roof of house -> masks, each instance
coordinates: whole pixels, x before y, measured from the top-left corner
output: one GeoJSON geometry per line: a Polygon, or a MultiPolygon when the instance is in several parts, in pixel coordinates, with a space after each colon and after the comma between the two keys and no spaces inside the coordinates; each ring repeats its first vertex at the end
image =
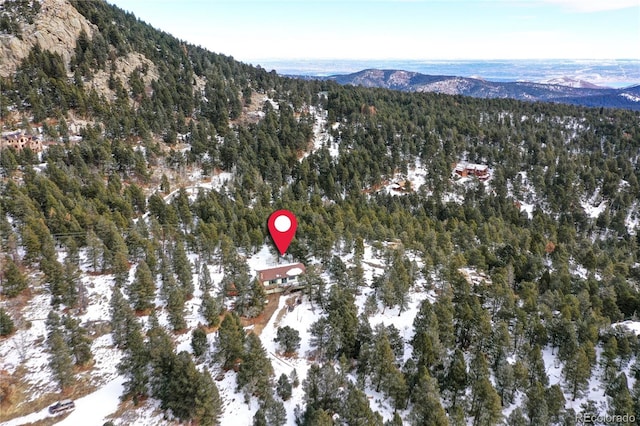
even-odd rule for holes
{"type": "Polygon", "coordinates": [[[484,171],[488,170],[488,166],[486,165],[470,163],[462,162],[456,165],[455,170],[456,172],[460,172],[464,170],[484,171]]]}
{"type": "Polygon", "coordinates": [[[289,277],[297,276],[303,274],[306,270],[305,266],[301,263],[294,263],[276,267],[259,270],[257,271],[258,275],[258,279],[263,282],[282,278],[289,277]]]}

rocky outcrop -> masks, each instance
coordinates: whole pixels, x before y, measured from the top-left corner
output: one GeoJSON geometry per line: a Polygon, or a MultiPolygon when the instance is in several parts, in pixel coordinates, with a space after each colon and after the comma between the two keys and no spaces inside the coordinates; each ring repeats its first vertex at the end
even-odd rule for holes
{"type": "MultiPolygon", "coordinates": [[[[151,82],[158,79],[158,75],[157,68],[154,63],[141,54],[136,52],[130,52],[125,56],[116,58],[113,67],[111,60],[105,68],[109,70],[113,68],[115,70],[115,74],[119,76],[125,88],[129,90],[128,76],[136,69],[146,69],[145,73],[141,73],[141,78],[147,91],[147,95],[151,95],[151,82]]],[[[115,98],[115,93],[108,88],[109,74],[103,70],[98,70],[93,76],[92,80],[85,83],[89,88],[95,89],[98,94],[104,95],[107,99],[112,100],[115,98]]]]}
{"type": "Polygon", "coordinates": [[[0,35],[0,76],[5,77],[12,75],[22,60],[27,56],[34,45],[39,44],[42,49],[58,53],[62,56],[67,65],[74,52],[78,36],[83,29],[91,37],[96,29],[90,22],[65,0],[42,0],[41,8],[34,20],[33,24],[21,23],[21,39],[13,35],[0,35]]]}

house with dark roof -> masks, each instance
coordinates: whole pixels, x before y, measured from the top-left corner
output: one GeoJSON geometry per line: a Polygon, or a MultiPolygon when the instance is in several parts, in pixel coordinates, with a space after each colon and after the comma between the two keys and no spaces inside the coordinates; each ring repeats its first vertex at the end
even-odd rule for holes
{"type": "Polygon", "coordinates": [[[280,265],[280,266],[257,270],[257,280],[264,286],[266,294],[278,293],[300,289],[303,285],[300,281],[299,277],[306,272],[305,266],[301,263],[292,263],[294,264],[280,265]]]}

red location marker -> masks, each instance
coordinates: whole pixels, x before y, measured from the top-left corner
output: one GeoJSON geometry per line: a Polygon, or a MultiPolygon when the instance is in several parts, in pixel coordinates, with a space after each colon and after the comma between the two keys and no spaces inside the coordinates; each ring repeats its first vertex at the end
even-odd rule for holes
{"type": "Polygon", "coordinates": [[[297,221],[295,215],[291,212],[287,210],[278,210],[271,214],[268,220],[268,229],[273,240],[281,255],[284,255],[294,237],[297,226],[297,221]]]}

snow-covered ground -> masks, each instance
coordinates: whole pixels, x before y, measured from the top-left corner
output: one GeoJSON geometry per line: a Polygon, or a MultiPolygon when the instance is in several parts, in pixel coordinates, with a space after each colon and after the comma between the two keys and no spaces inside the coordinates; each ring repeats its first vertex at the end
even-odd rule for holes
{"type": "MultiPolygon", "coordinates": [[[[304,158],[324,147],[328,149],[331,157],[335,158],[339,156],[338,144],[329,132],[327,119],[328,117],[328,110],[321,110],[314,106],[310,106],[309,109],[310,114],[315,118],[315,122],[313,126],[313,145],[309,151],[305,152],[302,158],[304,158]]],[[[331,129],[335,130],[339,124],[334,122],[331,129]]]]}
{"type": "MultiPolygon", "coordinates": [[[[92,347],[95,363],[91,372],[92,384],[97,387],[95,391],[76,400],[76,409],[60,425],[102,425],[118,409],[123,412],[111,420],[117,425],[169,425],[160,410],[158,401],[151,398],[138,408],[123,407],[119,399],[124,378],[118,374],[116,367],[120,359],[120,351],[113,347],[110,333],[95,337],[92,347]]],[[[309,327],[324,314],[321,309],[304,298],[290,310],[287,305],[288,296],[280,296],[278,307],[261,332],[260,339],[272,362],[276,381],[281,374],[289,376],[295,368],[300,384],[305,379],[312,362],[309,327]],[[278,327],[289,326],[300,332],[301,344],[296,356],[287,359],[279,353],[275,339],[278,327]]],[[[58,392],[47,366],[49,354],[44,350],[46,331],[44,322],[50,308],[48,296],[44,292],[35,296],[22,314],[31,321],[31,328],[23,328],[0,345],[0,368],[12,373],[22,361],[29,372],[26,377],[33,390],[28,396],[33,400],[47,393],[58,392]],[[21,344],[22,352],[14,350],[14,346],[21,344]]],[[[394,325],[405,340],[404,360],[411,356],[411,347],[408,342],[413,334],[413,320],[423,299],[436,300],[436,292],[425,290],[425,277],[420,277],[409,293],[409,304],[402,313],[397,308],[377,310],[368,320],[372,328],[379,324],[394,325]]],[[[259,404],[254,396],[246,403],[244,394],[236,391],[236,374],[228,370],[217,383],[223,403],[224,411],[221,418],[221,425],[249,425],[259,404]]],[[[84,325],[109,319],[108,303],[111,295],[113,276],[84,274],[82,280],[87,288],[90,300],[89,308],[80,318],[84,325]]],[[[383,274],[385,269],[384,251],[366,244],[362,263],[366,283],[371,284],[373,277],[383,274]]],[[[288,262],[292,259],[278,257],[276,251],[269,245],[264,245],[254,254],[246,257],[252,275],[259,269],[288,262]]],[[[185,316],[190,330],[206,322],[198,311],[202,295],[198,287],[198,271],[194,269],[193,280],[196,287],[194,297],[185,303],[185,316]]],[[[600,373],[596,367],[587,393],[574,402],[567,396],[567,406],[579,410],[582,403],[591,400],[601,403],[606,400],[600,381],[600,373]]],[[[543,348],[543,357],[550,384],[563,383],[562,366],[551,348],[543,348]]],[[[379,411],[386,421],[394,415],[391,405],[382,395],[367,387],[366,392],[373,410],[379,411]]],[[[303,406],[304,395],[301,385],[294,389],[291,399],[283,403],[287,412],[287,425],[295,425],[294,411],[297,405],[303,406]]],[[[3,423],[2,426],[16,426],[48,417],[47,409],[3,423]]],[[[175,335],[176,351],[191,351],[191,332],[175,335]]],[[[426,171],[417,165],[406,176],[414,189],[418,189],[426,171]]],[[[355,300],[359,314],[364,311],[365,302],[374,289],[365,286],[355,300]]],[[[473,284],[489,278],[480,271],[462,267],[463,272],[473,284]]],[[[215,288],[223,279],[223,271],[216,265],[207,265],[215,288]]],[[[640,335],[640,321],[627,321],[613,326],[625,326],[640,335]]],[[[353,266],[353,253],[335,253],[349,266],[353,266]]],[[[207,360],[200,363],[197,368],[209,367],[215,377],[220,374],[207,360]]],[[[168,325],[167,312],[160,309],[158,317],[161,324],[168,325]]],[[[421,268],[420,257],[409,251],[405,254],[421,268]]],[[[213,188],[232,176],[220,176],[209,187],[213,188]]],[[[207,338],[212,345],[215,340],[215,333],[210,333],[207,338]]],[[[506,415],[514,408],[514,404],[504,409],[506,415]]],[[[191,253],[190,261],[195,264],[198,258],[191,253]]],[[[130,280],[135,272],[135,264],[130,271],[130,280]]],[[[520,391],[516,396],[516,402],[523,398],[520,391]]],[[[204,186],[193,186],[194,191],[204,186]]],[[[165,304],[158,299],[158,306],[165,304]]],[[[516,362],[512,355],[509,362],[516,362]]],[[[323,275],[328,282],[330,277],[323,275]]]]}
{"type": "Polygon", "coordinates": [[[612,327],[618,327],[625,328],[629,331],[636,334],[636,335],[640,336],[640,321],[633,321],[629,320],[621,322],[613,324],[612,323],[612,327]]]}

